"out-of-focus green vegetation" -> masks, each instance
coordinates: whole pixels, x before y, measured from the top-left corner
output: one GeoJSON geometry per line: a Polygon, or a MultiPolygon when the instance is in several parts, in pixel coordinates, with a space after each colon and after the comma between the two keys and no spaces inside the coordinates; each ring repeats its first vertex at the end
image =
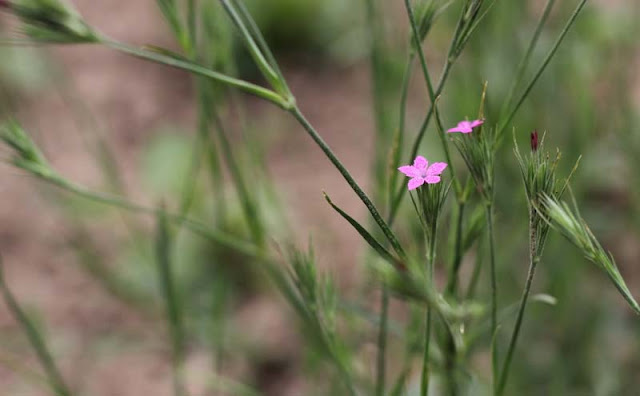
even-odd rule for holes
{"type": "MultiPolygon", "coordinates": [[[[546,147],[558,147],[563,152],[562,170],[566,175],[580,155],[583,160],[571,184],[584,216],[612,254],[626,250],[640,238],[640,185],[636,170],[640,165],[640,105],[634,97],[640,88],[636,74],[640,52],[640,3],[628,0],[615,5],[593,3],[587,7],[513,121],[516,138],[524,147],[532,130],[546,131],[546,147]]],[[[598,271],[586,264],[580,252],[552,233],[534,282],[534,292],[554,296],[556,305],[530,304],[510,376],[507,394],[569,395],[574,394],[633,395],[640,385],[640,323],[598,271]]],[[[249,118],[245,138],[257,146],[234,144],[235,159],[211,160],[205,153],[197,173],[190,167],[197,148],[173,126],[154,134],[138,168],[145,191],[157,200],[183,193],[185,178],[196,180],[187,214],[209,221],[230,234],[246,239],[256,238],[245,218],[247,209],[237,191],[238,179],[233,173],[233,160],[246,174],[266,176],[252,187],[251,197],[273,239],[289,237],[286,221],[280,212],[274,186],[262,169],[261,140],[251,126],[261,121],[249,118]]],[[[247,346],[224,319],[247,296],[265,292],[263,272],[248,264],[249,259],[219,244],[213,244],[176,227],[164,237],[174,239],[176,282],[183,295],[187,334],[216,351],[218,362],[247,346]]],[[[535,2],[497,1],[489,11],[454,68],[440,99],[440,114],[446,125],[478,113],[478,102],[485,80],[488,84],[485,112],[487,119],[497,120],[514,75],[544,6],[535,2]]],[[[366,23],[364,3],[343,1],[255,0],[247,4],[277,57],[307,51],[307,61],[297,64],[293,56],[288,67],[308,67],[309,62],[330,69],[348,57],[352,66],[368,72],[370,27],[366,23]]],[[[506,140],[496,158],[496,236],[501,309],[517,303],[525,280],[527,264],[526,202],[510,138],[506,140]]],[[[80,260],[114,295],[153,313],[161,309],[158,285],[148,281],[155,277],[153,242],[138,224],[127,224],[131,236],[114,257],[105,258],[95,254],[99,248],[83,235],[73,242],[80,260]]],[[[385,43],[376,49],[384,60],[379,73],[378,92],[383,98],[378,127],[378,164],[371,163],[375,181],[385,172],[386,152],[394,136],[398,100],[408,49],[397,43],[408,43],[407,22],[397,3],[379,2],[381,18],[376,28],[385,43]]],[[[436,21],[429,35],[427,51],[434,79],[439,73],[460,5],[454,2],[436,21]]],[[[20,60],[31,52],[1,48],[11,61],[3,63],[4,81],[21,82],[12,88],[28,93],[43,71],[30,69],[34,63],[20,60]]],[[[327,312],[305,312],[322,351],[340,364],[352,357],[335,342],[334,318],[321,316],[327,312]]],[[[575,4],[568,1],[558,2],[541,34],[525,83],[546,54],[575,4]]],[[[418,129],[428,97],[416,66],[411,92],[423,90],[424,102],[410,104],[407,135],[411,141],[418,129]]],[[[616,260],[633,293],[640,294],[640,269],[634,260],[616,260]]],[[[435,123],[428,131],[420,152],[431,158],[442,158],[435,123]]],[[[402,210],[397,227],[402,235],[420,236],[421,231],[407,220],[413,217],[408,203],[402,210]]],[[[201,97],[200,105],[214,102],[220,113],[226,113],[236,98],[227,92],[214,99],[201,97]]],[[[496,340],[501,349],[506,349],[514,313],[503,324],[496,340]]],[[[488,351],[470,364],[484,374],[489,372],[488,351]]],[[[324,292],[314,283],[318,290],[294,289],[294,293],[317,293],[328,300],[336,298],[333,290],[324,292]]],[[[488,271],[483,268],[480,295],[488,296],[488,271]]],[[[215,65],[214,55],[202,49],[210,42],[203,42],[199,57],[215,65]]],[[[468,394],[484,394],[486,378],[465,378],[483,384],[468,394]]],[[[299,264],[294,275],[316,277],[307,267],[299,264]]],[[[215,137],[215,150],[223,150],[225,131],[215,137]]],[[[392,331],[391,349],[405,342],[392,331]]],[[[199,121],[212,130],[216,121],[206,116],[199,121]]],[[[471,272],[472,257],[463,261],[463,273],[471,272]]],[[[317,374],[313,356],[305,368],[317,374]]],[[[314,258],[296,253],[297,260],[306,262],[314,258]]],[[[398,369],[403,362],[390,360],[388,365],[398,369]]],[[[167,202],[172,208],[181,206],[180,199],[167,202]]],[[[383,192],[377,192],[377,201],[384,201],[383,192]]],[[[85,229],[81,222],[75,223],[80,233],[85,229]]],[[[335,315],[335,300],[329,312],[335,315]]],[[[223,12],[215,6],[209,12],[223,12]]],[[[457,158],[458,170],[464,166],[457,158]]]]}

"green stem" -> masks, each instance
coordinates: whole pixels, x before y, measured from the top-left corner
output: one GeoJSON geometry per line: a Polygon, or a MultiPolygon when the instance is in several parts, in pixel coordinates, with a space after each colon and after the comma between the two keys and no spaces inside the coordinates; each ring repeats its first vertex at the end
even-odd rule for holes
{"type": "Polygon", "coordinates": [[[158,267],[159,281],[165,304],[167,324],[171,338],[172,350],[172,359],[174,394],[176,396],[182,396],[186,395],[186,391],[184,377],[184,364],[186,356],[186,346],[185,335],[182,311],[177,288],[175,282],[175,278],[172,266],[171,253],[171,247],[172,239],[169,233],[169,229],[166,216],[161,213],[157,216],[158,220],[158,234],[156,242],[156,256],[158,267]]]}
{"type": "Polygon", "coordinates": [[[517,112],[548,65],[568,32],[572,26],[585,4],[587,0],[581,0],[581,1],[576,8],[556,41],[538,70],[520,97],[515,106],[505,121],[498,129],[498,136],[511,122],[517,112]]]}
{"type": "Polygon", "coordinates": [[[101,38],[100,43],[115,50],[132,56],[162,64],[184,70],[194,74],[203,76],[227,85],[229,85],[269,101],[288,111],[291,107],[291,103],[276,92],[257,85],[219,73],[189,61],[134,47],[105,38],[101,38]]]}
{"type": "Polygon", "coordinates": [[[380,305],[381,307],[380,320],[378,332],[378,349],[376,371],[376,390],[375,392],[376,396],[384,396],[386,385],[386,350],[388,327],[388,316],[389,296],[389,292],[387,288],[383,287],[380,305]]]}
{"type": "MultiPolygon", "coordinates": [[[[394,144],[398,146],[392,150],[393,155],[391,159],[392,163],[390,169],[392,172],[388,184],[388,192],[389,194],[387,203],[389,206],[393,196],[394,187],[399,173],[394,170],[399,164],[401,149],[404,137],[406,118],[406,109],[408,98],[408,88],[412,73],[414,55],[412,52],[408,57],[404,72],[400,97],[399,122],[397,134],[397,139],[394,139],[394,144]]],[[[388,290],[384,287],[381,302],[381,315],[378,339],[378,345],[376,395],[383,395],[385,390],[386,364],[386,341],[388,330],[388,290]]]]}
{"type": "Polygon", "coordinates": [[[499,378],[498,385],[495,390],[495,396],[500,396],[503,394],[507,381],[511,362],[519,334],[532,284],[536,268],[539,258],[536,254],[537,248],[537,237],[533,221],[534,211],[532,208],[530,215],[530,250],[529,259],[530,263],[525,287],[522,295],[514,328],[505,359],[499,378]]]}
{"type": "Polygon", "coordinates": [[[421,386],[420,388],[421,392],[421,396],[426,396],[428,393],[430,379],[429,366],[430,341],[431,337],[432,319],[432,313],[431,309],[427,309],[426,315],[425,326],[425,344],[423,356],[423,362],[421,382],[421,386]]]}
{"type": "Polygon", "coordinates": [[[548,0],[542,15],[538,23],[535,31],[529,44],[526,52],[517,69],[516,75],[509,90],[508,94],[500,113],[502,115],[506,112],[507,108],[511,103],[516,89],[521,83],[530,60],[534,50],[537,44],[543,28],[550,14],[550,12],[556,0],[548,0]]]}
{"type": "Polygon", "coordinates": [[[405,259],[406,255],[399,242],[387,224],[383,219],[375,206],[353,178],[349,172],[335,155],[332,150],[304,116],[296,105],[290,112],[295,117],[332,163],[338,170],[349,185],[365,205],[388,240],[401,259],[405,259]]]}
{"type": "MultiPolygon", "coordinates": [[[[491,334],[493,338],[497,330],[497,283],[496,272],[495,249],[495,239],[493,227],[493,204],[487,204],[486,209],[489,244],[490,256],[490,272],[491,294],[491,334]]],[[[497,363],[498,359],[497,346],[492,357],[492,363],[493,383],[495,387],[498,374],[497,369],[497,363]]]]}
{"type": "Polygon", "coordinates": [[[46,373],[55,394],[59,396],[71,396],[72,394],[61,375],[50,352],[49,351],[42,336],[32,321],[23,310],[5,282],[3,268],[2,258],[0,256],[0,291],[12,315],[24,330],[25,334],[36,353],[39,361],[46,373]]]}
{"type": "Polygon", "coordinates": [[[168,212],[162,209],[146,207],[126,200],[120,197],[94,192],[73,184],[65,180],[58,177],[52,178],[44,178],[44,180],[57,186],[64,190],[93,201],[120,208],[131,212],[156,216],[160,214],[166,215],[168,220],[183,225],[195,233],[203,236],[244,254],[248,256],[263,259],[265,258],[261,250],[254,245],[240,240],[231,236],[227,232],[220,231],[205,224],[188,218],[178,214],[168,212]]]}
{"type": "MultiPolygon", "coordinates": [[[[429,109],[411,149],[410,159],[413,160],[417,154],[420,144],[429,125],[434,112],[434,105],[432,104],[429,109]]],[[[389,224],[392,225],[395,220],[396,215],[403,197],[407,190],[405,185],[399,186],[391,205],[389,220],[389,224]]],[[[435,98],[439,96],[444,88],[444,84],[448,78],[453,62],[448,59],[445,65],[442,76],[434,93],[435,98]]],[[[448,159],[450,167],[451,163],[448,159]]]]}
{"type": "Polygon", "coordinates": [[[447,295],[455,297],[458,286],[458,273],[461,265],[463,253],[462,250],[462,234],[465,202],[459,202],[455,216],[455,227],[454,254],[453,260],[448,279],[448,283],[445,290],[447,295]]]}
{"type": "Polygon", "coordinates": [[[413,52],[411,52],[408,57],[403,77],[400,100],[399,117],[397,135],[394,139],[390,167],[389,165],[389,170],[391,173],[387,187],[388,190],[387,205],[390,209],[394,198],[395,187],[400,173],[397,171],[397,167],[400,166],[400,159],[406,131],[406,110],[408,99],[409,84],[411,79],[414,60],[415,56],[413,52]]]}
{"type": "MultiPolygon", "coordinates": [[[[432,308],[427,308],[425,323],[425,346],[423,356],[423,362],[421,384],[421,396],[426,396],[428,392],[430,376],[429,365],[429,361],[430,343],[432,327],[432,308]]],[[[431,232],[427,239],[428,246],[428,250],[426,266],[427,278],[427,288],[434,288],[433,278],[436,248],[437,222],[434,222],[431,228],[431,232]]]]}
{"type": "Polygon", "coordinates": [[[256,203],[249,191],[242,171],[234,155],[232,148],[221,119],[215,107],[211,107],[210,111],[221,145],[221,151],[224,157],[239,196],[240,200],[254,243],[258,246],[264,246],[265,242],[265,234],[263,226],[256,203]]]}
{"type": "MultiPolygon", "coordinates": [[[[422,48],[418,29],[414,14],[409,0],[405,0],[405,5],[412,29],[413,40],[420,60],[420,63],[424,78],[427,85],[429,96],[431,102],[430,113],[435,113],[436,121],[438,125],[439,137],[441,141],[448,165],[449,171],[453,176],[454,189],[459,200],[461,193],[461,187],[455,175],[454,163],[451,161],[451,157],[443,126],[436,107],[437,97],[440,93],[443,87],[442,80],[440,81],[437,94],[434,90],[423,49],[422,48]]],[[[421,127],[421,132],[416,142],[418,146],[426,129],[425,125],[424,132],[421,127]]],[[[448,57],[447,64],[449,66],[445,66],[445,71],[447,75],[450,68],[450,57],[448,57]]],[[[417,145],[414,143],[414,152],[412,152],[412,159],[417,153],[417,145]]]]}

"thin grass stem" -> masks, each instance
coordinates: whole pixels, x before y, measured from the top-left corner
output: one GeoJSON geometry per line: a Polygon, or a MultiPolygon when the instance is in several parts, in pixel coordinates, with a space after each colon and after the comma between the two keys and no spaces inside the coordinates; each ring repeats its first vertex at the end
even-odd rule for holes
{"type": "MultiPolygon", "coordinates": [[[[493,205],[489,203],[486,207],[487,222],[489,243],[490,269],[491,301],[490,307],[491,325],[491,331],[492,337],[495,337],[497,330],[498,311],[497,302],[497,284],[496,271],[495,248],[495,240],[493,218],[493,205]]],[[[492,370],[493,384],[495,385],[497,380],[498,372],[497,364],[498,358],[497,346],[492,357],[492,370]]]]}
{"type": "Polygon", "coordinates": [[[5,281],[2,258],[0,255],[0,291],[11,314],[23,329],[28,340],[35,352],[40,363],[45,371],[52,389],[57,396],[71,396],[72,393],[63,378],[40,332],[34,323],[26,314],[9,288],[5,281]]]}
{"type": "Polygon", "coordinates": [[[382,396],[385,394],[386,382],[386,352],[388,333],[388,322],[389,316],[388,312],[389,302],[389,292],[387,288],[383,286],[380,304],[380,317],[377,342],[378,350],[376,366],[376,379],[375,392],[376,396],[382,396]]]}
{"type": "Polygon", "coordinates": [[[187,394],[186,392],[184,376],[184,364],[186,356],[186,340],[184,328],[182,310],[177,288],[175,282],[175,278],[172,266],[171,252],[172,236],[171,238],[166,215],[165,216],[164,211],[159,211],[157,217],[156,259],[158,267],[159,282],[165,305],[167,325],[170,334],[172,350],[172,369],[174,392],[174,396],[183,396],[187,394]]]}
{"type": "Polygon", "coordinates": [[[525,100],[552,59],[567,33],[568,33],[587,1],[588,0],[581,0],[572,14],[567,23],[564,27],[561,33],[541,65],[528,85],[505,121],[498,129],[498,137],[504,129],[509,125],[525,100]]]}
{"type": "Polygon", "coordinates": [[[232,86],[246,92],[264,99],[273,103],[284,109],[290,110],[291,104],[277,93],[264,87],[222,74],[186,60],[184,60],[139,48],[134,47],[108,39],[102,38],[100,42],[106,46],[117,51],[139,58],[151,61],[184,70],[194,74],[203,76],[227,85],[232,86]]]}
{"type": "Polygon", "coordinates": [[[321,149],[347,182],[360,199],[365,205],[384,234],[401,259],[406,259],[406,254],[401,246],[399,242],[370,199],[353,178],[341,162],[335,155],[330,147],[318,133],[305,117],[297,106],[290,112],[298,121],[321,149]]]}
{"type": "Polygon", "coordinates": [[[555,0],[548,0],[538,24],[529,44],[525,54],[518,66],[515,78],[514,78],[506,99],[501,110],[501,116],[506,112],[508,107],[511,103],[516,90],[524,78],[525,73],[538,42],[544,26],[549,16],[555,2],[555,0]]]}
{"type": "Polygon", "coordinates": [[[495,391],[495,396],[500,396],[503,394],[507,381],[510,367],[520,331],[528,299],[539,258],[536,253],[537,249],[537,239],[535,227],[533,223],[534,209],[531,209],[530,220],[529,225],[530,239],[529,268],[526,282],[519,306],[515,324],[505,359],[499,377],[499,381],[495,391]]]}
{"type": "Polygon", "coordinates": [[[460,201],[457,206],[457,210],[455,212],[455,228],[454,251],[453,260],[448,278],[448,282],[445,291],[446,295],[455,297],[457,292],[458,284],[458,274],[462,261],[463,252],[462,251],[462,235],[465,203],[460,201]]]}
{"type": "MultiPolygon", "coordinates": [[[[421,396],[426,396],[428,393],[430,378],[429,361],[431,332],[432,332],[432,308],[427,308],[425,319],[425,332],[424,337],[425,341],[425,345],[423,353],[423,362],[421,380],[421,396]]],[[[434,269],[436,249],[437,221],[432,226],[430,237],[427,241],[428,250],[426,259],[427,287],[432,288],[434,287],[433,280],[434,269]]]]}

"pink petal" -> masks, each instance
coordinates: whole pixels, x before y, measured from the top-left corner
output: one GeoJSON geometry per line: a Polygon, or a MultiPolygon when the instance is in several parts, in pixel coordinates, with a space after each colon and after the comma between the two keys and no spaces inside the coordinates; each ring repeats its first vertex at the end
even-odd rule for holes
{"type": "Polygon", "coordinates": [[[475,127],[476,127],[483,124],[485,120],[475,120],[470,122],[465,120],[458,123],[456,127],[448,129],[447,132],[449,133],[454,132],[467,133],[471,133],[475,127]]]}
{"type": "Polygon", "coordinates": [[[448,166],[447,163],[441,162],[437,162],[435,163],[434,163],[428,168],[427,173],[428,176],[436,176],[441,174],[444,170],[448,166]]]}
{"type": "Polygon", "coordinates": [[[398,168],[398,170],[408,177],[419,177],[421,173],[416,167],[409,165],[405,165],[407,166],[402,166],[398,168]]]}
{"type": "Polygon", "coordinates": [[[424,158],[425,157],[418,155],[414,161],[414,167],[420,171],[426,171],[426,170],[428,167],[428,161],[424,158]]]}
{"type": "Polygon", "coordinates": [[[420,177],[417,177],[412,179],[408,182],[408,188],[410,191],[415,189],[423,185],[425,181],[426,180],[420,177]]]}
{"type": "Polygon", "coordinates": [[[435,184],[440,182],[441,180],[440,176],[436,176],[430,175],[423,179],[429,184],[435,184]]]}

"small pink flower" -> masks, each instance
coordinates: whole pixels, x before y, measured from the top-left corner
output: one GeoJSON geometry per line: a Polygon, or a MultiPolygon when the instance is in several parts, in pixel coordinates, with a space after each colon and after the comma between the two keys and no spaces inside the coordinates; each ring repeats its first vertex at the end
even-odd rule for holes
{"type": "Polygon", "coordinates": [[[440,175],[448,165],[442,162],[433,163],[430,167],[427,160],[422,156],[417,156],[413,165],[408,165],[399,167],[398,170],[412,179],[408,182],[408,189],[413,190],[419,187],[425,183],[430,184],[435,184],[441,181],[440,175]]]}
{"type": "Polygon", "coordinates": [[[448,133],[457,132],[463,133],[467,134],[472,132],[474,128],[483,124],[485,120],[476,120],[472,121],[462,121],[458,123],[456,127],[448,129],[447,131],[448,133]]]}

